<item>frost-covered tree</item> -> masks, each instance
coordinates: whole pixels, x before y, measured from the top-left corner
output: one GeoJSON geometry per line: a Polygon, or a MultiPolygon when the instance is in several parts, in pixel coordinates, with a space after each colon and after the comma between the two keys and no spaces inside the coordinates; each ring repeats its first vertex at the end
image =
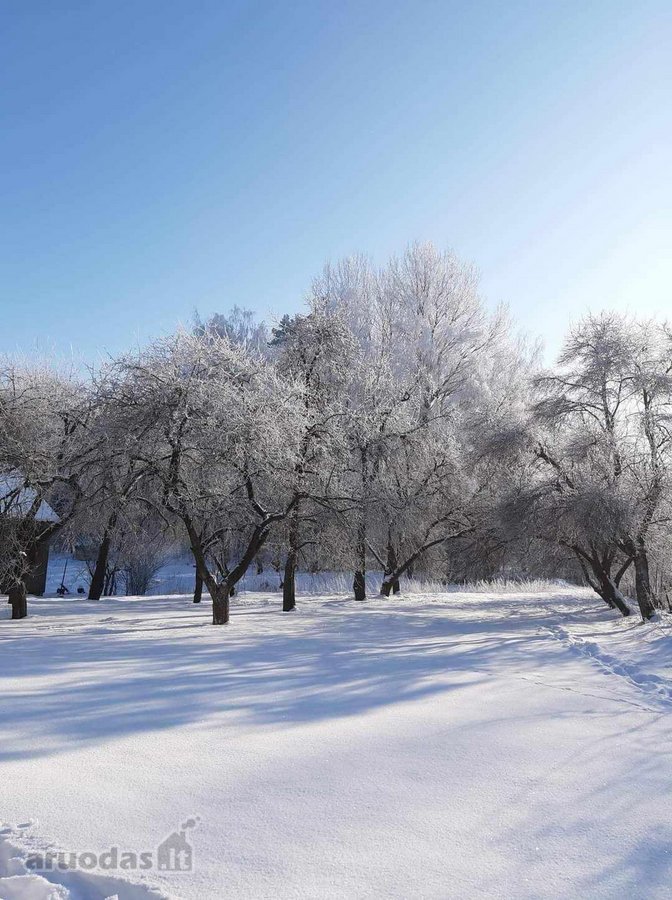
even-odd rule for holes
{"type": "Polygon", "coordinates": [[[469,450],[465,424],[484,391],[486,365],[507,331],[503,315],[487,313],[478,297],[476,272],[449,252],[440,253],[431,245],[414,245],[378,272],[361,256],[328,267],[313,286],[312,305],[343,323],[353,337],[342,387],[344,437],[349,459],[342,473],[341,496],[351,499],[339,511],[352,522],[349,538],[355,563],[354,591],[356,599],[364,599],[367,558],[371,556],[384,571],[383,594],[398,589],[399,579],[425,552],[474,530],[465,509],[471,492],[478,487],[469,475],[469,450]]]}
{"type": "Polygon", "coordinates": [[[272,347],[277,371],[284,377],[288,376],[301,386],[303,416],[299,424],[301,429],[297,456],[291,480],[293,508],[285,523],[287,549],[282,582],[284,611],[291,611],[296,605],[295,577],[301,551],[308,545],[314,543],[314,528],[323,511],[334,500],[333,487],[339,480],[332,477],[337,466],[341,424],[344,417],[342,389],[346,381],[346,364],[352,353],[352,336],[339,318],[328,314],[317,306],[307,315],[286,316],[273,331],[272,347]]]}
{"type": "Polygon", "coordinates": [[[654,530],[669,519],[670,412],[672,357],[669,335],[665,327],[612,314],[586,318],[570,332],[556,370],[544,374],[537,382],[541,395],[535,406],[535,420],[541,427],[533,450],[548,481],[538,496],[549,509],[550,519],[556,521],[559,538],[575,555],[589,583],[608,603],[628,612],[618,585],[631,565],[634,570],[635,595],[644,620],[654,615],[654,601],[649,571],[650,541],[654,530]]]}
{"type": "Polygon", "coordinates": [[[366,596],[366,573],[369,548],[369,525],[373,510],[373,486],[390,430],[404,400],[404,389],[394,377],[392,362],[394,353],[381,312],[379,277],[364,257],[355,257],[325,268],[321,277],[314,282],[310,302],[312,311],[325,318],[335,320],[350,336],[337,381],[340,394],[342,452],[333,507],[344,528],[344,547],[354,569],[353,588],[355,599],[364,600],[366,596]]]}
{"type": "Polygon", "coordinates": [[[138,438],[131,455],[144,467],[143,501],[179,521],[185,530],[198,570],[213,600],[213,624],[227,624],[231,592],[265,543],[273,526],[287,517],[297,501],[289,483],[297,458],[303,412],[300,386],[286,378],[282,379],[265,360],[215,333],[207,331],[201,334],[177,333],[115,363],[106,375],[108,402],[116,407],[117,427],[138,438]],[[236,559],[222,565],[221,548],[229,546],[234,535],[241,549],[236,559]]]}
{"type": "Polygon", "coordinates": [[[201,336],[209,334],[228,339],[233,344],[243,348],[250,353],[266,355],[270,339],[268,328],[264,321],[258,321],[253,311],[234,305],[229,313],[214,313],[205,323],[201,320],[199,314],[195,313],[193,330],[196,335],[201,336]]]}
{"type": "Polygon", "coordinates": [[[86,503],[92,502],[90,477],[100,453],[101,436],[96,427],[97,398],[90,386],[72,372],[63,372],[48,364],[6,361],[0,371],[0,582],[7,591],[14,619],[27,616],[26,581],[41,546],[46,543],[78,514],[86,503]]]}

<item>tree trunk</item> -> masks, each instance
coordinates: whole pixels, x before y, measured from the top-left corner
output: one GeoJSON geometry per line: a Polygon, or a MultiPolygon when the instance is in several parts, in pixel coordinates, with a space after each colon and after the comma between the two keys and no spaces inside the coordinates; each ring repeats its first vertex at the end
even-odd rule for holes
{"type": "Polygon", "coordinates": [[[390,536],[388,537],[387,556],[385,571],[381,588],[381,596],[389,597],[391,592],[397,595],[400,591],[399,576],[394,574],[398,566],[398,559],[390,536]]]}
{"type": "Polygon", "coordinates": [[[623,577],[634,560],[630,556],[622,565],[615,575],[613,579],[614,583],[617,587],[619,586],[623,577]]]}
{"type": "Polygon", "coordinates": [[[285,563],[283,581],[283,606],[282,608],[284,612],[292,611],[296,605],[295,577],[296,567],[296,553],[294,549],[290,548],[285,563]]]}
{"type": "Polygon", "coordinates": [[[366,601],[366,560],[367,518],[369,487],[369,469],[368,452],[366,447],[360,447],[362,488],[361,499],[357,529],[355,555],[357,563],[357,567],[354,573],[353,586],[354,600],[359,601],[366,601]]]}
{"type": "Polygon", "coordinates": [[[599,594],[611,608],[615,608],[619,610],[624,617],[629,616],[631,612],[623,596],[612,580],[608,573],[602,573],[600,577],[600,587],[599,594]]]}
{"type": "Polygon", "coordinates": [[[230,596],[230,588],[225,584],[218,586],[216,590],[212,591],[213,625],[223,625],[228,624],[229,620],[230,596]]]}
{"type": "Polygon", "coordinates": [[[622,543],[621,549],[632,558],[635,570],[635,589],[636,597],[643,622],[651,619],[655,614],[654,598],[651,586],[650,579],[648,556],[644,537],[640,535],[636,540],[629,540],[622,543]]]}
{"type": "Polygon", "coordinates": [[[381,596],[389,597],[391,592],[396,595],[400,593],[400,584],[398,579],[386,579],[382,581],[381,590],[381,596]]]}
{"type": "Polygon", "coordinates": [[[268,538],[271,524],[279,519],[270,518],[256,526],[237,564],[229,571],[227,566],[222,583],[217,583],[216,578],[210,570],[206,558],[206,553],[202,539],[189,516],[180,514],[189,536],[192,552],[199,572],[212,598],[213,616],[213,625],[227,624],[229,620],[230,597],[235,593],[235,586],[245,574],[268,538]]]}
{"type": "Polygon", "coordinates": [[[284,569],[283,581],[282,585],[283,593],[283,612],[292,611],[296,605],[296,588],[295,584],[298,559],[299,531],[299,504],[298,501],[291,514],[289,522],[288,545],[288,551],[284,569]]]}
{"type": "MultiPolygon", "coordinates": [[[[584,577],[588,584],[604,601],[610,608],[619,610],[624,617],[630,616],[631,611],[618,587],[618,582],[611,577],[611,562],[605,562],[594,549],[590,555],[575,544],[571,548],[580,564],[584,577]]],[[[619,580],[627,569],[627,564],[618,571],[616,578],[619,580]]]]}
{"type": "Polygon", "coordinates": [[[655,608],[653,602],[653,597],[651,589],[648,558],[646,550],[642,543],[637,548],[634,558],[635,576],[635,583],[636,597],[643,621],[651,619],[655,614],[655,608]]]}
{"type": "Polygon", "coordinates": [[[357,570],[354,574],[353,585],[354,599],[358,601],[362,601],[366,600],[365,571],[357,570]]]}
{"type": "Polygon", "coordinates": [[[105,590],[106,575],[108,574],[108,564],[112,535],[117,523],[117,512],[113,511],[108,519],[99,548],[95,566],[89,590],[88,597],[89,600],[99,600],[105,590]]]}
{"type": "Polygon", "coordinates": [[[196,568],[195,579],[194,591],[193,598],[193,603],[200,603],[202,598],[203,583],[203,579],[197,568],[196,568]]]}
{"type": "Polygon", "coordinates": [[[25,584],[21,582],[13,584],[8,593],[8,601],[12,608],[12,612],[11,619],[21,619],[27,616],[27,596],[25,584]]]}
{"type": "Polygon", "coordinates": [[[353,585],[354,599],[358,601],[366,601],[366,526],[365,511],[362,509],[362,516],[358,526],[356,554],[358,566],[354,574],[353,585]]]}
{"type": "Polygon", "coordinates": [[[117,570],[114,568],[110,569],[109,566],[106,570],[103,592],[104,596],[114,596],[116,593],[116,584],[117,570]]]}
{"type": "Polygon", "coordinates": [[[99,547],[95,566],[88,594],[88,599],[98,601],[101,597],[104,591],[108,561],[111,543],[111,533],[106,529],[99,547]]]}
{"type": "Polygon", "coordinates": [[[410,555],[403,564],[399,565],[385,577],[381,591],[384,596],[389,596],[390,589],[394,588],[394,592],[398,594],[399,588],[399,580],[401,576],[408,572],[418,559],[431,548],[445,543],[450,540],[461,538],[464,534],[473,532],[474,528],[469,526],[448,536],[444,536],[427,541],[410,555]]]}

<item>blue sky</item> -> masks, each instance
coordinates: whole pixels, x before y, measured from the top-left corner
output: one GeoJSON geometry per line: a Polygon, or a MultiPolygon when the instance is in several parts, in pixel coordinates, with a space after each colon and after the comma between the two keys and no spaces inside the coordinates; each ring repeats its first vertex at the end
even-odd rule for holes
{"type": "Polygon", "coordinates": [[[0,9],[1,120],[0,350],[51,348],[92,360],[102,350],[114,352],[189,320],[195,306],[203,315],[239,304],[271,315],[298,309],[310,281],[325,261],[362,250],[380,261],[416,238],[449,247],[478,265],[488,302],[507,302],[521,327],[544,338],[552,354],[569,322],[588,310],[612,307],[641,314],[672,314],[672,3],[609,0],[513,2],[240,2],[125,0],[7,0],[0,9]]]}

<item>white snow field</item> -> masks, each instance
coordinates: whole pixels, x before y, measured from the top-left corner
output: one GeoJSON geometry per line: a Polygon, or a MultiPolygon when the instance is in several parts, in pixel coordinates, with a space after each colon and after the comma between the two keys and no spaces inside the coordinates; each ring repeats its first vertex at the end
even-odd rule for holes
{"type": "Polygon", "coordinates": [[[186,597],[30,600],[30,619],[12,623],[0,608],[0,897],[10,900],[170,897],[197,900],[228,898],[669,898],[672,894],[672,719],[671,628],[668,620],[644,625],[618,618],[586,591],[565,586],[543,592],[451,593],[358,603],[336,597],[300,598],[297,611],[283,615],[277,595],[248,595],[235,601],[229,627],[211,627],[208,602],[195,608],[186,597]],[[106,851],[146,853],[183,826],[194,855],[192,873],[175,873],[150,869],[84,868],[106,851]],[[25,864],[49,849],[75,855],[76,868],[36,872],[25,864]]]}

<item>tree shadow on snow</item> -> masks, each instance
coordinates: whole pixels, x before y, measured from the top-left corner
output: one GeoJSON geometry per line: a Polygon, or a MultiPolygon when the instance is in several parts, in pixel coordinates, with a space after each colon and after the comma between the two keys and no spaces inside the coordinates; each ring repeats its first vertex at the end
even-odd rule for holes
{"type": "Polygon", "coordinates": [[[0,645],[0,718],[15,727],[21,738],[19,747],[4,742],[0,748],[0,761],[51,754],[104,739],[199,722],[205,726],[226,728],[226,719],[287,726],[354,715],[376,708],[462,689],[502,673],[518,674],[522,660],[535,672],[552,662],[553,668],[574,660],[542,630],[545,613],[521,605],[518,616],[511,616],[509,605],[483,619],[478,609],[456,596],[447,607],[394,604],[307,603],[291,615],[283,615],[275,604],[243,604],[234,609],[230,627],[208,627],[205,603],[196,614],[204,616],[203,627],[195,627],[195,611],[179,598],[145,601],[141,605],[108,600],[104,605],[73,607],[77,619],[48,615],[21,633],[7,630],[0,645]],[[38,687],[13,689],[10,681],[23,674],[40,679],[38,687]]]}

